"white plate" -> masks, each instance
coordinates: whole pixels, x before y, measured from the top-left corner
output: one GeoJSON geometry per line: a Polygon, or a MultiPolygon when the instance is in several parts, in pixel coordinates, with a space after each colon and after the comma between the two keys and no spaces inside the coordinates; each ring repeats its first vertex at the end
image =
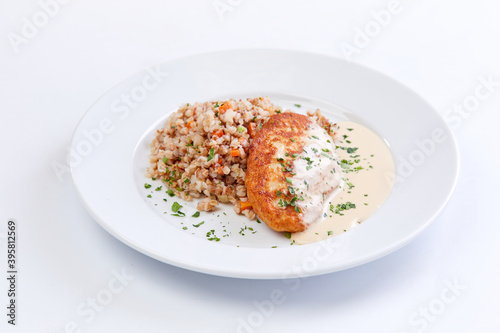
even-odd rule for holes
{"type": "Polygon", "coordinates": [[[373,70],[332,57],[293,51],[269,50],[234,50],[193,56],[165,63],[133,76],[110,90],[92,106],[79,123],[72,140],[71,167],[75,186],[86,208],[102,227],[128,245],[149,256],[173,265],[196,271],[223,276],[247,278],[283,278],[316,275],[341,270],[368,262],[394,251],[414,238],[432,222],[450,197],[456,181],[458,170],[458,155],[455,141],[446,124],[430,105],[415,93],[398,82],[373,70]],[[183,103],[212,100],[227,97],[249,97],[267,95],[277,104],[302,112],[309,108],[319,108],[333,121],[347,119],[360,122],[382,136],[388,143],[395,159],[398,179],[389,198],[378,212],[358,227],[344,234],[325,241],[302,246],[291,245],[289,240],[265,226],[236,215],[229,204],[214,213],[204,213],[198,218],[190,217],[195,210],[195,202],[187,203],[166,195],[164,190],[154,191],[156,186],[143,176],[148,163],[148,146],[155,129],[161,126],[168,115],[183,103]],[[185,218],[171,216],[170,207],[175,200],[184,206],[185,218]],[[213,229],[221,241],[209,241],[205,234],[213,229]],[[143,188],[146,182],[154,186],[149,189],[143,188]],[[194,228],[202,220],[204,225],[194,228]],[[297,102],[302,108],[293,107],[297,102]]]}

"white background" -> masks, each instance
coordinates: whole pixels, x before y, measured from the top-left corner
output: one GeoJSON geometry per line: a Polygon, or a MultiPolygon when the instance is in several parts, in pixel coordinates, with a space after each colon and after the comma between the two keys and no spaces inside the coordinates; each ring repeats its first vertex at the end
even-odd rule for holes
{"type": "Polygon", "coordinates": [[[72,132],[89,106],[112,86],[150,65],[193,54],[218,50],[256,47],[305,50],[344,58],[342,45],[360,46],[351,60],[384,72],[418,92],[442,114],[473,96],[482,76],[500,83],[500,5],[494,0],[433,1],[401,0],[389,22],[361,46],[357,29],[373,28],[374,12],[389,8],[391,1],[205,0],[178,1],[170,0],[117,1],[73,0],[52,10],[56,13],[44,23],[41,16],[38,32],[23,36],[22,27],[43,11],[38,1],[0,1],[0,231],[1,235],[0,332],[236,332],[243,319],[256,325],[239,329],[244,332],[500,332],[499,217],[500,157],[497,146],[500,99],[500,84],[471,112],[466,112],[453,124],[460,153],[460,175],[454,196],[434,224],[409,245],[377,261],[345,271],[301,280],[296,289],[280,280],[251,280],[224,278],[192,272],[157,262],[127,247],[103,230],[87,213],[77,197],[69,173],[60,182],[51,166],[54,161],[64,163],[72,132]],[[7,284],[5,279],[6,225],[9,218],[17,220],[19,236],[17,326],[7,325],[7,284]],[[86,304],[110,285],[123,288],[104,306],[93,313],[86,304]],[[284,292],[284,299],[271,310],[267,302],[273,289],[284,292]],[[123,272],[134,279],[120,285],[112,273],[123,272]],[[419,313],[430,307],[428,320],[419,313]],[[451,290],[449,284],[457,284],[461,287],[451,290]],[[14,34],[23,41],[16,45],[14,34]],[[230,6],[217,10],[216,4],[230,6]]]}

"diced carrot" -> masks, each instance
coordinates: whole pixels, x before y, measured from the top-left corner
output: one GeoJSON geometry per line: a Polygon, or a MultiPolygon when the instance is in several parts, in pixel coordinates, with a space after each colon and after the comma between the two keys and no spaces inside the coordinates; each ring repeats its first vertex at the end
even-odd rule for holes
{"type": "Polygon", "coordinates": [[[255,133],[253,128],[253,124],[249,124],[247,128],[247,130],[250,136],[252,137],[254,134],[255,133]]]}
{"type": "Polygon", "coordinates": [[[232,149],[231,152],[231,156],[236,157],[240,155],[240,153],[239,149],[232,149]]]}
{"type": "Polygon", "coordinates": [[[244,201],[246,202],[241,201],[240,204],[240,211],[244,211],[244,210],[252,208],[252,204],[248,201],[244,201]]]}
{"type": "Polygon", "coordinates": [[[226,112],[230,107],[231,109],[231,104],[228,102],[225,103],[219,107],[219,112],[222,114],[226,112]]]}
{"type": "Polygon", "coordinates": [[[224,133],[222,129],[217,130],[219,131],[215,131],[211,134],[214,136],[222,137],[224,133]]]}
{"type": "Polygon", "coordinates": [[[187,128],[191,128],[191,127],[193,123],[193,121],[189,121],[186,126],[187,128]]]}
{"type": "Polygon", "coordinates": [[[224,174],[223,170],[224,168],[223,166],[219,166],[217,169],[217,173],[220,175],[223,175],[224,174]]]}

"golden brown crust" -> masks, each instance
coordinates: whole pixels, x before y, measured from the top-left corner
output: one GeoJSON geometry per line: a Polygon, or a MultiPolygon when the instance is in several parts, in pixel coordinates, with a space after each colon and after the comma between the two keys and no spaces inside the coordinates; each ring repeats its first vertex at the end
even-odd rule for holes
{"type": "Polygon", "coordinates": [[[305,230],[302,213],[297,212],[293,206],[280,207],[278,203],[280,199],[286,199],[285,195],[289,194],[288,189],[287,177],[292,177],[291,172],[293,168],[293,154],[300,154],[303,149],[303,139],[311,122],[309,117],[294,113],[287,112],[278,114],[272,116],[255,136],[250,148],[245,182],[247,189],[247,195],[256,214],[271,228],[276,231],[299,232],[305,230]],[[282,192],[281,197],[277,195],[278,191],[282,192]]]}

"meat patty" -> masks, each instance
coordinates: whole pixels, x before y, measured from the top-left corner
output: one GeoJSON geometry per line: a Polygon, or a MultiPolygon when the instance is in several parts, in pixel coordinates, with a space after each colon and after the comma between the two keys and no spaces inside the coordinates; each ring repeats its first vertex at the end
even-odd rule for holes
{"type": "Polygon", "coordinates": [[[263,127],[255,136],[250,148],[247,166],[246,180],[247,196],[256,214],[271,228],[276,231],[299,232],[305,230],[312,220],[321,218],[325,197],[333,192],[339,185],[341,172],[335,159],[335,148],[329,135],[310,118],[306,116],[290,112],[273,115],[263,127]],[[320,135],[326,146],[311,146],[311,136],[320,142],[320,135]],[[303,165],[301,175],[295,176],[294,164],[303,165]],[[311,183],[312,188],[308,188],[310,180],[304,175],[316,178],[311,183]],[[328,176],[331,178],[329,185],[324,186],[328,176]],[[303,210],[308,210],[306,219],[303,210]],[[305,150],[306,145],[312,151],[305,150]],[[330,155],[325,154],[327,150],[330,155]]]}

